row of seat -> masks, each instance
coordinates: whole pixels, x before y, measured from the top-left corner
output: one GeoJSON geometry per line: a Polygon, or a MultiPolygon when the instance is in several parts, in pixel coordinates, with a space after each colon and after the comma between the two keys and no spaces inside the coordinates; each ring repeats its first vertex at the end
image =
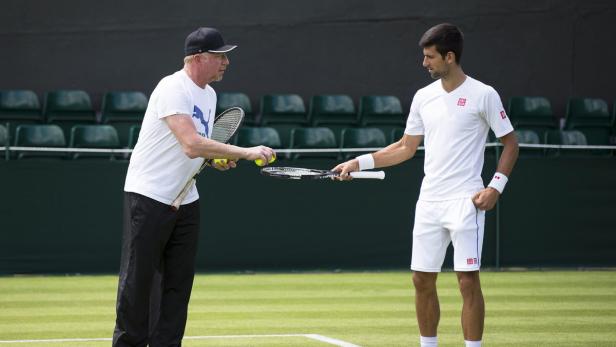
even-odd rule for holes
{"type": "MultiPolygon", "coordinates": [[[[533,130],[515,130],[519,144],[544,145],[588,146],[588,142],[586,136],[580,130],[549,130],[545,131],[542,137],[533,130]]],[[[575,149],[571,148],[563,149],[548,148],[539,146],[535,148],[521,146],[520,151],[520,156],[527,157],[533,157],[546,155],[551,156],[561,155],[568,156],[584,156],[591,155],[612,156],[614,151],[607,149],[575,149]]]]}
{"type": "Polygon", "coordinates": [[[141,124],[148,102],[147,96],[141,92],[133,91],[109,92],[104,95],[100,115],[94,110],[89,93],[81,90],[58,90],[45,93],[44,104],[40,103],[38,97],[32,90],[6,90],[0,92],[0,123],[10,125],[10,137],[14,139],[17,126],[21,124],[34,124],[49,123],[59,125],[66,133],[70,133],[73,126],[84,124],[112,124],[118,133],[120,143],[124,146],[128,146],[129,130],[132,125],[141,124]]]}
{"type": "MultiPolygon", "coordinates": [[[[34,147],[67,148],[87,148],[116,149],[121,148],[117,132],[111,125],[77,125],[72,127],[68,142],[62,128],[54,124],[26,124],[17,126],[14,144],[17,147],[34,147]]],[[[345,148],[352,148],[383,147],[402,136],[402,129],[392,132],[390,140],[379,128],[352,128],[343,130],[341,146],[345,148]]],[[[339,146],[331,129],[322,127],[312,128],[295,128],[291,130],[291,147],[306,149],[338,148],[339,146]]],[[[237,145],[247,147],[259,145],[264,145],[279,149],[283,146],[278,131],[271,127],[242,127],[231,142],[237,145]]],[[[17,150],[16,158],[20,159],[24,158],[57,156],[61,157],[66,156],[60,152],[28,151],[17,150]]],[[[139,136],[140,126],[135,124],[130,131],[130,148],[134,147],[139,136]]],[[[115,157],[109,154],[73,153],[72,158],[93,157],[115,157]]],[[[0,125],[0,144],[6,144],[8,139],[7,130],[4,126],[0,125]]],[[[315,156],[337,157],[337,153],[329,154],[315,156]]],[[[297,155],[292,158],[300,157],[303,155],[297,155]]]]}
{"type": "MultiPolygon", "coordinates": [[[[245,126],[273,126],[280,132],[282,147],[288,147],[291,128],[325,126],[333,130],[337,141],[340,141],[341,129],[353,127],[378,127],[388,133],[393,129],[403,127],[406,119],[399,99],[394,96],[365,96],[360,98],[358,111],[349,95],[318,95],[311,97],[308,109],[301,97],[295,94],[278,94],[266,95],[261,98],[258,112],[254,112],[250,98],[245,93],[218,93],[217,114],[228,107],[241,106],[246,112],[245,126]]],[[[104,94],[101,112],[97,118],[88,93],[78,90],[59,90],[46,93],[42,108],[35,93],[27,90],[0,91],[0,123],[13,124],[10,134],[12,138],[17,124],[32,123],[48,123],[59,124],[67,133],[75,124],[111,124],[117,129],[121,146],[128,146],[130,126],[139,125],[149,101],[144,94],[136,91],[112,92],[104,94]]],[[[564,129],[582,131],[590,145],[612,145],[616,131],[616,109],[610,114],[607,101],[595,98],[572,98],[568,100],[564,129]]],[[[511,97],[508,103],[508,112],[515,129],[536,131],[541,138],[546,131],[560,129],[559,117],[555,117],[549,100],[544,97],[526,97],[511,97]]]]}
{"type": "MultiPolygon", "coordinates": [[[[577,130],[585,136],[588,145],[605,145],[616,144],[615,138],[616,132],[616,106],[610,115],[608,104],[605,100],[597,98],[570,98],[567,103],[564,125],[564,130],[577,130]]],[[[531,130],[537,133],[540,138],[546,138],[546,132],[560,130],[559,118],[554,115],[550,102],[546,97],[512,97],[508,104],[508,113],[515,129],[524,130],[531,130]]]]}
{"type": "MultiPolygon", "coordinates": [[[[62,128],[55,124],[25,124],[17,126],[14,144],[17,147],[34,147],[59,148],[67,148],[110,149],[120,149],[119,137],[115,128],[109,125],[98,124],[92,125],[76,125],[71,128],[69,141],[66,140],[65,134],[62,128]]],[[[15,152],[14,157],[18,159],[48,157],[70,157],[75,159],[86,158],[109,158],[113,159],[117,156],[109,153],[99,153],[75,152],[68,155],[64,152],[53,152],[37,150],[19,150],[15,152]]],[[[0,143],[3,145],[8,142],[8,131],[4,126],[0,125],[0,143]]],[[[136,140],[139,130],[137,125],[131,130],[131,134],[136,140]]]]}
{"type": "Polygon", "coordinates": [[[524,144],[548,144],[571,145],[585,146],[589,144],[586,137],[580,130],[547,130],[540,136],[536,131],[527,129],[516,129],[515,133],[519,143],[524,144]]]}
{"type": "MultiPolygon", "coordinates": [[[[301,126],[325,126],[333,130],[339,142],[342,129],[353,127],[379,127],[387,133],[405,126],[406,118],[398,98],[394,96],[365,96],[360,98],[359,111],[356,113],[352,98],[346,95],[319,95],[311,97],[308,112],[299,95],[285,94],[264,96],[261,101],[259,114],[251,119],[251,102],[247,95],[240,93],[223,93],[219,98],[218,107],[222,109],[234,106],[240,106],[247,110],[249,125],[268,125],[278,128],[282,136],[283,146],[287,147],[289,143],[285,135],[290,128],[301,126]]],[[[591,145],[605,145],[616,144],[616,102],[611,115],[606,101],[598,98],[569,98],[564,123],[564,130],[577,130],[583,134],[587,143],[591,145]]],[[[546,97],[534,96],[518,96],[508,99],[507,111],[515,129],[536,131],[540,138],[545,138],[547,131],[556,131],[561,129],[560,118],[555,116],[550,102],[546,97]]]]}
{"type": "MultiPolygon", "coordinates": [[[[325,127],[314,127],[310,128],[292,128],[290,136],[290,149],[360,148],[382,148],[400,139],[404,133],[404,128],[394,128],[388,136],[379,128],[343,128],[341,136],[341,141],[337,141],[332,130],[325,127]]],[[[516,130],[515,134],[520,144],[536,144],[584,146],[588,145],[586,137],[580,130],[550,130],[545,132],[543,141],[534,130],[516,130]]],[[[244,127],[239,130],[238,135],[233,143],[240,146],[255,146],[261,144],[275,148],[280,148],[281,141],[278,133],[274,127],[244,127]]],[[[613,155],[613,151],[608,149],[582,149],[576,150],[570,149],[548,148],[544,147],[532,148],[523,147],[520,151],[522,157],[532,156],[589,155],[613,155]]],[[[361,152],[344,152],[341,157],[338,153],[296,153],[289,157],[295,159],[305,157],[317,157],[348,158],[361,152]]],[[[423,157],[423,151],[416,152],[416,157],[423,157]]]]}
{"type": "MultiPolygon", "coordinates": [[[[397,126],[403,126],[405,121],[400,100],[394,96],[363,96],[360,101],[359,114],[355,109],[353,101],[349,95],[330,95],[316,96],[311,99],[310,112],[307,112],[302,98],[295,94],[286,94],[266,95],[262,97],[259,113],[253,112],[252,103],[245,93],[219,93],[218,97],[217,114],[228,107],[241,106],[246,112],[245,125],[251,126],[260,125],[274,125],[282,127],[318,126],[324,124],[351,126],[367,126],[375,124],[397,126]]],[[[109,92],[104,95],[100,115],[97,116],[88,93],[81,90],[59,90],[46,93],[42,107],[35,92],[27,90],[0,91],[0,122],[9,123],[14,130],[18,124],[33,123],[48,123],[59,124],[67,133],[74,125],[100,123],[113,125],[118,131],[122,145],[127,145],[130,126],[140,123],[148,103],[148,99],[143,93],[135,91],[109,92]]],[[[284,145],[288,145],[288,138],[283,130],[282,141],[284,145]]]]}
{"type": "MultiPolygon", "coordinates": [[[[388,137],[380,128],[346,128],[342,130],[341,141],[337,141],[334,133],[331,129],[324,127],[306,127],[304,128],[293,128],[290,132],[290,148],[295,149],[369,148],[380,148],[398,140],[403,136],[403,128],[395,128],[388,137]]],[[[109,125],[76,125],[71,129],[68,148],[91,148],[114,149],[121,148],[116,129],[109,125]]],[[[62,128],[53,124],[18,125],[16,132],[15,147],[48,147],[63,148],[68,145],[62,128]]],[[[587,145],[586,137],[582,132],[575,130],[556,130],[546,131],[543,142],[534,130],[515,130],[520,144],[541,144],[539,143],[566,145],[587,145]]],[[[242,127],[231,143],[245,147],[264,145],[278,149],[283,146],[278,131],[272,127],[242,127]]],[[[336,152],[326,153],[296,153],[287,157],[294,159],[305,157],[315,157],[346,158],[359,154],[354,152],[345,152],[342,156],[336,152]]],[[[20,159],[24,158],[57,156],[65,158],[65,154],[31,151],[17,151],[16,158],[20,159]]],[[[547,154],[560,154],[558,150],[542,150],[522,148],[520,153],[524,156],[533,156],[547,154]]],[[[110,154],[74,153],[70,156],[74,158],[93,157],[113,158],[117,156],[110,154]]],[[[130,137],[131,149],[136,142],[139,134],[140,126],[136,125],[131,128],[130,137]]],[[[5,143],[7,139],[7,132],[5,127],[0,124],[0,143],[5,143]]],[[[610,155],[612,151],[601,150],[593,152],[584,152],[588,154],[605,154],[610,155]]],[[[422,151],[417,155],[423,155],[422,151]]]]}
{"type": "MultiPolygon", "coordinates": [[[[290,143],[289,148],[294,149],[329,149],[340,148],[344,149],[353,148],[382,148],[393,142],[397,141],[403,134],[403,128],[394,129],[390,134],[386,135],[381,129],[368,127],[364,128],[344,128],[341,132],[341,140],[338,141],[334,133],[330,128],[324,127],[305,127],[303,128],[293,128],[290,132],[290,143]]],[[[259,145],[263,145],[275,148],[281,148],[282,143],[278,131],[272,127],[244,127],[239,129],[238,133],[233,142],[235,144],[239,146],[247,147],[259,145]]],[[[295,153],[289,156],[291,159],[319,157],[338,158],[347,158],[358,155],[359,152],[345,152],[341,155],[337,152],[329,152],[321,153],[314,152],[310,153],[295,153]]]]}

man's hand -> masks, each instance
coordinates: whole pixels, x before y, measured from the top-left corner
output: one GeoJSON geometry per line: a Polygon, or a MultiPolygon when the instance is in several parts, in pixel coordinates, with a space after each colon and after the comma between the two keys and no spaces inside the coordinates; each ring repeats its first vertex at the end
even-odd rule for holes
{"type": "Polygon", "coordinates": [[[500,194],[496,189],[489,187],[483,189],[477,193],[472,197],[472,201],[477,208],[481,210],[486,211],[491,210],[495,205],[500,195],[500,194]]]}
{"type": "Polygon", "coordinates": [[[273,156],[275,156],[275,151],[268,147],[260,145],[260,146],[245,148],[245,152],[243,158],[243,159],[248,160],[254,161],[259,159],[266,163],[270,163],[273,156]]]}
{"type": "Polygon", "coordinates": [[[333,168],[331,171],[338,172],[340,173],[340,176],[335,178],[337,180],[344,181],[353,179],[351,178],[353,177],[348,174],[351,172],[359,171],[359,164],[357,159],[352,159],[348,161],[340,164],[333,168]]]}
{"type": "Polygon", "coordinates": [[[229,169],[235,168],[237,165],[235,160],[228,159],[230,160],[213,160],[212,163],[212,167],[220,171],[225,171],[229,169]]]}

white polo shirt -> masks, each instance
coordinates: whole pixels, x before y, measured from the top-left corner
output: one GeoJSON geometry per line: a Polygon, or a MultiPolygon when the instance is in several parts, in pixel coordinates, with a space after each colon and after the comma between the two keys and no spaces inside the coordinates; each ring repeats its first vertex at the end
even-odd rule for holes
{"type": "MultiPolygon", "coordinates": [[[[124,190],[140,194],[166,204],[171,204],[189,179],[193,176],[203,162],[203,158],[190,159],[183,151],[179,142],[168,126],[164,118],[171,115],[182,114],[191,115],[197,131],[202,136],[210,138],[214,121],[217,98],[214,90],[208,85],[204,88],[197,86],[188,76],[183,69],[169,76],[164,77],[155,88],[150,98],[139,135],[138,141],[133,151],[129,165],[124,190]]],[[[187,204],[193,202],[199,198],[197,190],[194,186],[182,203],[187,204]]]]}
{"type": "Polygon", "coordinates": [[[489,129],[499,138],[514,130],[505,112],[498,93],[490,86],[467,76],[464,82],[457,88],[449,93],[444,90],[440,79],[417,91],[413,99],[405,131],[406,135],[424,135],[425,157],[424,170],[425,176],[423,180],[419,199],[427,201],[441,201],[471,197],[484,187],[481,176],[484,160],[484,149],[489,129]]]}

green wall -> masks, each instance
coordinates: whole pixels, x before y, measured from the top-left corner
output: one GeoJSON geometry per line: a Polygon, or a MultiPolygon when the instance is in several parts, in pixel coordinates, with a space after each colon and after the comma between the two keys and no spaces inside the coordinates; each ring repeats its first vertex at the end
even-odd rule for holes
{"type": "MultiPolygon", "coordinates": [[[[237,169],[227,172],[207,171],[199,179],[203,213],[197,266],[199,271],[308,270],[407,268],[410,263],[411,231],[415,204],[423,174],[422,159],[414,159],[399,166],[387,169],[387,178],[383,181],[324,182],[284,181],[261,176],[253,163],[243,162],[237,169]]],[[[0,273],[116,273],[119,265],[122,213],[123,185],[127,162],[93,161],[13,160],[0,162],[0,181],[2,185],[0,204],[0,273]]],[[[505,266],[616,266],[616,158],[562,158],[521,158],[501,200],[498,246],[495,210],[487,214],[483,258],[484,267],[505,266]]],[[[335,160],[305,160],[292,162],[278,161],[279,165],[331,168],[336,164],[335,160]]],[[[487,155],[484,171],[490,176],[495,166],[494,155],[487,155]]],[[[451,267],[450,253],[444,266],[451,267]]]]}

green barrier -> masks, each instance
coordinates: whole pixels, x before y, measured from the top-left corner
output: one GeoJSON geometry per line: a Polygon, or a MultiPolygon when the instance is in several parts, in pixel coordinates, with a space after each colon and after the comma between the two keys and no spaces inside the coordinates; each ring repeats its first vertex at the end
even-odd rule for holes
{"type": "MultiPolygon", "coordinates": [[[[357,180],[350,182],[316,181],[285,181],[259,175],[257,166],[249,162],[241,162],[237,169],[226,172],[206,170],[197,182],[201,196],[202,220],[197,267],[199,271],[310,270],[408,268],[410,263],[411,235],[415,206],[423,173],[423,159],[414,159],[399,166],[386,169],[386,180],[357,180]]],[[[119,267],[122,226],[123,187],[127,163],[123,161],[14,160],[0,162],[2,197],[0,204],[0,273],[116,273],[119,267]]],[[[506,266],[616,266],[616,222],[613,216],[616,209],[616,160],[612,158],[563,158],[520,158],[500,204],[499,245],[496,236],[496,212],[487,213],[483,253],[483,267],[506,266]]],[[[335,166],[336,160],[306,160],[296,161],[278,160],[277,165],[300,166],[326,169],[335,166]]],[[[494,171],[495,157],[487,154],[485,162],[486,182],[494,171]]],[[[444,265],[451,268],[451,251],[444,265]]]]}

